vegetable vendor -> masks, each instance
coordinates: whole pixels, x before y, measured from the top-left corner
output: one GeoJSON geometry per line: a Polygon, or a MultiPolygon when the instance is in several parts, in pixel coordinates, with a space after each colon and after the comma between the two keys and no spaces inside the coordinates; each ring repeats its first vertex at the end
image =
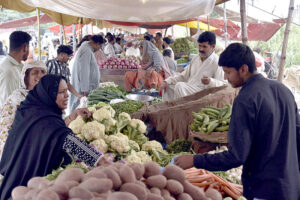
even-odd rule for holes
{"type": "MultiPolygon", "coordinates": [[[[19,107],[16,113],[16,116],[5,145],[3,155],[0,164],[0,171],[4,176],[0,189],[0,200],[9,200],[12,189],[17,186],[26,184],[30,178],[37,176],[45,176],[59,167],[61,163],[65,164],[69,164],[71,160],[67,153],[71,155],[76,159],[84,162],[89,166],[95,166],[106,161],[104,157],[90,146],[74,135],[71,129],[67,128],[68,122],[66,124],[62,117],[62,110],[66,109],[68,100],[67,85],[65,80],[62,76],[52,75],[45,75],[39,82],[28,94],[26,98],[19,107]]],[[[91,113],[86,109],[78,109],[69,116],[70,120],[75,119],[79,114],[86,117],[90,117],[91,113]]]]}
{"type": "Polygon", "coordinates": [[[270,200],[276,199],[285,200],[293,200],[300,199],[300,119],[296,103],[293,95],[289,89],[282,84],[276,81],[267,79],[256,71],[255,60],[254,54],[248,46],[238,43],[233,43],[226,48],[224,52],[220,55],[219,65],[224,69],[225,77],[233,88],[242,87],[233,104],[231,119],[228,132],[229,150],[218,154],[186,155],[180,156],[175,159],[175,163],[184,169],[190,168],[194,166],[212,171],[225,171],[243,165],[242,181],[243,185],[243,194],[246,198],[251,200],[256,198],[270,200]]]}
{"type": "Polygon", "coordinates": [[[130,91],[131,89],[136,88],[140,89],[144,88],[144,87],[148,89],[153,88],[159,88],[161,85],[163,80],[169,76],[171,75],[170,70],[162,55],[152,42],[145,40],[144,39],[141,46],[143,51],[142,58],[143,61],[142,68],[139,68],[137,72],[130,71],[125,73],[125,84],[126,90],[130,91]]]}
{"type": "Polygon", "coordinates": [[[23,68],[21,72],[21,88],[14,90],[12,94],[9,96],[4,104],[1,108],[0,113],[0,160],[1,160],[3,149],[8,136],[8,132],[11,128],[11,126],[14,120],[17,109],[21,103],[26,97],[29,91],[33,89],[34,87],[39,81],[47,72],[47,68],[45,64],[41,61],[31,61],[33,62],[25,63],[23,68]]]}
{"type": "MultiPolygon", "coordinates": [[[[100,74],[99,69],[94,53],[99,50],[101,46],[104,42],[102,35],[93,35],[90,41],[87,41],[82,44],[76,54],[72,71],[71,84],[78,93],[84,96],[87,96],[91,90],[95,89],[99,86],[100,80],[100,74]]],[[[78,107],[80,101],[75,95],[71,94],[70,99],[69,105],[70,113],[78,107]]]]}
{"type": "Polygon", "coordinates": [[[218,56],[214,53],[216,42],[216,37],[214,33],[209,31],[206,31],[201,34],[198,39],[199,49],[199,55],[194,57],[191,62],[189,66],[185,68],[183,72],[177,75],[167,78],[162,84],[160,88],[163,92],[163,100],[167,101],[190,95],[200,91],[207,88],[221,86],[225,84],[224,79],[224,74],[221,68],[218,67],[218,56]],[[201,78],[201,80],[198,79],[201,78]]]}

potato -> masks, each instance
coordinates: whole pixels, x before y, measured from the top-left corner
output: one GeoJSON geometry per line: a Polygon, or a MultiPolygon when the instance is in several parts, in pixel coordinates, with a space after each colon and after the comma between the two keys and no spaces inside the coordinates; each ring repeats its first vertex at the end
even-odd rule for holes
{"type": "Polygon", "coordinates": [[[120,162],[116,162],[111,165],[111,166],[117,168],[115,169],[119,169],[124,165],[126,164],[120,162]]]}
{"type": "Polygon", "coordinates": [[[85,181],[80,184],[79,183],[79,188],[80,187],[87,190],[91,192],[95,192],[100,193],[106,192],[112,189],[113,185],[112,181],[110,179],[104,178],[99,179],[97,178],[89,178],[89,179],[85,181]]]}
{"type": "Polygon", "coordinates": [[[81,182],[82,178],[83,180],[84,174],[83,170],[82,170],[78,168],[69,168],[60,173],[55,182],[56,183],[62,183],[62,184],[66,181],[72,181],[81,182]]]}
{"type": "Polygon", "coordinates": [[[35,188],[33,189],[32,189],[26,193],[25,198],[25,200],[30,200],[36,197],[37,197],[38,193],[42,190],[35,188]]]}
{"type": "Polygon", "coordinates": [[[107,199],[108,200],[138,200],[136,196],[130,193],[126,192],[115,192],[111,194],[110,194],[107,199]]]}
{"type": "Polygon", "coordinates": [[[211,188],[208,188],[205,192],[206,197],[210,198],[214,200],[222,200],[223,198],[220,192],[215,189],[211,188]]]}
{"type": "Polygon", "coordinates": [[[31,189],[37,188],[41,189],[46,187],[45,186],[49,185],[49,181],[46,179],[42,177],[36,177],[32,178],[28,181],[27,186],[27,187],[31,189]]]}
{"type": "Polygon", "coordinates": [[[88,200],[92,198],[93,196],[91,192],[87,191],[87,190],[77,186],[72,188],[71,189],[69,192],[69,198],[78,198],[83,200],[87,199],[88,200]]]}
{"type": "Polygon", "coordinates": [[[19,187],[15,187],[12,191],[11,195],[13,199],[24,198],[24,197],[30,190],[30,188],[23,186],[17,186],[19,187]]]}
{"type": "Polygon", "coordinates": [[[102,169],[101,171],[105,173],[107,176],[107,178],[111,179],[113,183],[113,187],[114,189],[118,189],[121,186],[122,182],[120,178],[119,174],[112,169],[105,167],[107,168],[102,169]]]}
{"type": "Polygon", "coordinates": [[[145,188],[147,188],[144,182],[137,180],[136,179],[135,184],[137,184],[143,186],[145,188]]]}
{"type": "Polygon", "coordinates": [[[136,180],[135,174],[133,170],[128,166],[127,165],[123,165],[119,170],[119,174],[121,179],[123,183],[134,183],[136,180]]]}
{"type": "Polygon", "coordinates": [[[144,165],[137,163],[130,163],[128,166],[132,168],[135,174],[137,180],[140,180],[143,176],[145,172],[145,168],[144,165]]]}
{"type": "Polygon", "coordinates": [[[103,172],[95,170],[92,170],[85,174],[82,181],[86,181],[88,179],[92,177],[97,178],[107,178],[107,175],[103,172]]]}
{"type": "Polygon", "coordinates": [[[149,187],[157,187],[161,189],[162,189],[166,186],[167,182],[167,180],[165,176],[161,175],[153,175],[155,176],[151,176],[146,179],[146,185],[149,187]]]}
{"type": "Polygon", "coordinates": [[[67,186],[65,185],[59,184],[55,184],[53,185],[48,189],[52,190],[57,193],[61,200],[64,200],[68,199],[68,192],[69,190],[67,186]]]}
{"type": "Polygon", "coordinates": [[[49,189],[43,189],[45,190],[40,191],[36,198],[34,199],[37,200],[60,200],[60,199],[57,193],[49,189]]]}
{"type": "Polygon", "coordinates": [[[191,196],[189,194],[185,193],[180,193],[182,194],[178,195],[177,200],[193,200],[191,196]]]}
{"type": "Polygon", "coordinates": [[[170,192],[166,189],[161,189],[161,196],[171,196],[170,192]]]}
{"type": "Polygon", "coordinates": [[[183,170],[179,167],[175,165],[167,165],[164,170],[163,173],[164,176],[168,179],[173,179],[178,181],[182,183],[184,182],[186,178],[185,179],[185,174],[183,170]]]}
{"type": "Polygon", "coordinates": [[[183,193],[184,189],[182,185],[179,181],[171,179],[169,179],[168,181],[167,179],[166,189],[173,195],[178,195],[182,193],[183,193]]]}
{"type": "Polygon", "coordinates": [[[95,197],[90,200],[106,200],[106,198],[96,197],[95,197]]]}
{"type": "Polygon", "coordinates": [[[154,194],[161,195],[161,190],[160,189],[156,187],[152,187],[150,190],[150,192],[154,194]]]}
{"type": "Polygon", "coordinates": [[[147,178],[151,176],[158,175],[160,174],[160,166],[155,162],[149,162],[144,164],[145,170],[144,177],[147,178]]]}
{"type": "Polygon", "coordinates": [[[184,190],[184,192],[189,194],[192,198],[194,200],[201,200],[206,199],[206,197],[204,193],[204,190],[201,188],[197,187],[193,185],[187,181],[186,180],[183,184],[184,190]]]}
{"type": "Polygon", "coordinates": [[[147,198],[147,192],[145,188],[137,184],[133,183],[126,183],[121,186],[120,191],[124,192],[128,192],[135,195],[139,200],[146,200],[147,198]]]}
{"type": "Polygon", "coordinates": [[[164,198],[159,195],[151,193],[148,193],[147,196],[147,200],[164,200],[164,198]]]}
{"type": "MultiPolygon", "coordinates": [[[[69,191],[72,187],[78,186],[80,184],[76,181],[66,181],[62,183],[68,188],[69,191]]],[[[58,184],[60,184],[59,182],[58,184]]]]}
{"type": "Polygon", "coordinates": [[[67,200],[82,200],[79,198],[70,198],[67,200]]]}
{"type": "Polygon", "coordinates": [[[177,200],[171,196],[164,196],[164,198],[163,196],[164,200],[177,200]]]}

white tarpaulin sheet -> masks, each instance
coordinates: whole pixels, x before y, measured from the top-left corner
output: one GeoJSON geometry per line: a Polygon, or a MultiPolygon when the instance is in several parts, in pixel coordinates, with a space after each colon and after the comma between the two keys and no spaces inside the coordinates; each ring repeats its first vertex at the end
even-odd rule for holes
{"type": "Polygon", "coordinates": [[[45,8],[57,12],[74,16],[97,19],[106,20],[130,22],[154,22],[173,21],[191,18],[193,17],[210,14],[214,8],[215,0],[21,0],[26,4],[33,7],[45,8]]]}

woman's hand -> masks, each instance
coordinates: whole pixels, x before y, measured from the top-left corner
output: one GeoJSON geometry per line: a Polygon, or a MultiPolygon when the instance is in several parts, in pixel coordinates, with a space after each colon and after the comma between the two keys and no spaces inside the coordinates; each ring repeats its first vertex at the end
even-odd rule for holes
{"type": "Polygon", "coordinates": [[[83,118],[90,119],[88,118],[92,117],[92,112],[91,112],[86,108],[79,108],[75,110],[69,115],[69,116],[64,119],[66,120],[64,120],[67,126],[69,125],[71,121],[75,120],[79,115],[83,117],[83,118]]]}

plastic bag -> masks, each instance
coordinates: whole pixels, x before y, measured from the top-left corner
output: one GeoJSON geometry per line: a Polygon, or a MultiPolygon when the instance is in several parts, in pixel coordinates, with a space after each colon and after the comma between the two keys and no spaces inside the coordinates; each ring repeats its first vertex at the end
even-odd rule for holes
{"type": "Polygon", "coordinates": [[[80,99],[80,103],[77,108],[87,108],[88,100],[88,98],[84,96],[85,97],[81,97],[80,99]]]}

